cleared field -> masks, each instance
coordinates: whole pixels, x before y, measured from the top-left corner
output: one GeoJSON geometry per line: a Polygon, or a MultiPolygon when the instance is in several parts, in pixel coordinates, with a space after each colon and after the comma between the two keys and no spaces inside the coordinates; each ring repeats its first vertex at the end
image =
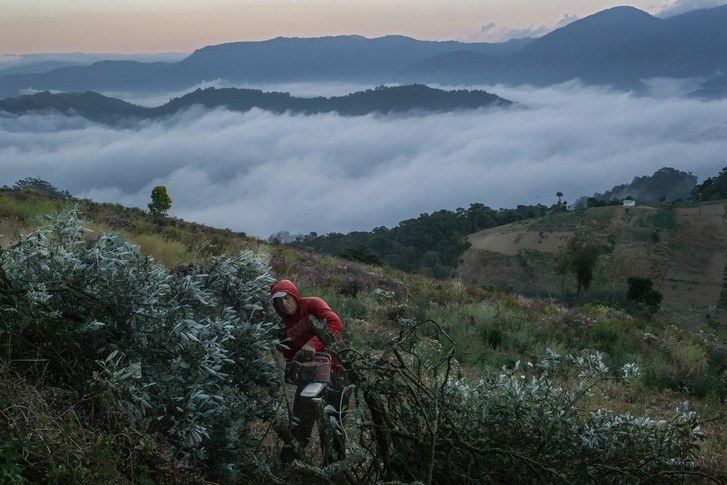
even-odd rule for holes
{"type": "Polygon", "coordinates": [[[594,288],[623,289],[629,276],[648,277],[663,295],[665,304],[682,307],[698,307],[719,315],[727,262],[727,215],[724,202],[684,208],[624,207],[599,208],[560,214],[556,217],[484,230],[469,236],[470,246],[457,269],[457,276],[467,283],[535,294],[557,293],[572,284],[573,277],[557,265],[566,252],[570,241],[576,238],[599,246],[601,250],[594,279],[594,288]]]}

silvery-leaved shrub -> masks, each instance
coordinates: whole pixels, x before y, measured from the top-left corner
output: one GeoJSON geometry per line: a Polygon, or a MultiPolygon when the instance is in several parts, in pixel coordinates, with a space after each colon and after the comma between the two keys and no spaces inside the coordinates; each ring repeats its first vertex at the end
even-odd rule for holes
{"type": "Polygon", "coordinates": [[[213,259],[207,268],[175,273],[141,254],[138,247],[113,234],[92,235],[75,211],[52,220],[49,225],[23,237],[18,244],[0,253],[0,335],[3,357],[9,363],[34,362],[17,368],[28,378],[75,392],[94,417],[100,417],[135,430],[164,438],[163,455],[178,466],[210,466],[233,473],[244,473],[246,453],[252,445],[248,429],[252,420],[269,417],[272,391],[277,390],[277,374],[269,352],[275,343],[266,303],[272,278],[268,271],[266,253],[246,251],[213,259]]]}
{"type": "Polygon", "coordinates": [[[355,413],[359,418],[348,425],[358,427],[353,435],[365,437],[350,447],[364,457],[348,473],[330,478],[337,483],[354,483],[358,480],[452,484],[499,483],[669,483],[682,478],[700,475],[695,463],[702,434],[698,417],[686,404],[668,416],[659,418],[642,417],[601,409],[589,412],[583,402],[607,380],[620,381],[626,385],[641,372],[633,363],[613,371],[603,363],[603,354],[586,352],[562,357],[549,348],[539,363],[521,363],[462,375],[456,347],[436,322],[427,321],[410,325],[383,355],[340,352],[361,398],[355,413]]]}

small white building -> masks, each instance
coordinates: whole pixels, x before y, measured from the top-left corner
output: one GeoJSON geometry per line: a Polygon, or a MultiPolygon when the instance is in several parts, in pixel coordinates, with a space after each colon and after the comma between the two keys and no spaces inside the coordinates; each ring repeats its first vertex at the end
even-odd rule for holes
{"type": "Polygon", "coordinates": [[[624,199],[623,202],[623,206],[628,207],[633,207],[636,205],[636,201],[633,199],[624,199]]]}

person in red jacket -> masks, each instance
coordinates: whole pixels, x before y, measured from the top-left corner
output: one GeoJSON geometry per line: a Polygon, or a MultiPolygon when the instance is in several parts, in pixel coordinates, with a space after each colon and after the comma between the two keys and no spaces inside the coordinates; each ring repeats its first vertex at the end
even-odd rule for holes
{"type": "MultiPolygon", "coordinates": [[[[325,327],[338,343],[342,341],[342,324],[340,318],[323,299],[316,297],[301,297],[296,286],[290,280],[282,279],[272,285],[270,291],[273,307],[282,320],[286,338],[283,344],[288,348],[282,352],[287,362],[291,361],[297,356],[303,359],[312,359],[316,352],[329,351],[314,332],[311,317],[325,321],[325,327]]],[[[302,449],[308,445],[315,421],[315,415],[310,402],[300,397],[301,387],[298,387],[293,404],[293,413],[292,436],[302,449]]],[[[335,408],[342,422],[341,407],[348,403],[348,394],[344,392],[345,382],[345,372],[336,356],[332,355],[331,382],[326,401],[335,408]]],[[[290,463],[296,456],[291,443],[285,442],[280,455],[282,463],[290,463]]],[[[341,454],[343,450],[342,442],[335,441],[334,448],[341,454]]]]}

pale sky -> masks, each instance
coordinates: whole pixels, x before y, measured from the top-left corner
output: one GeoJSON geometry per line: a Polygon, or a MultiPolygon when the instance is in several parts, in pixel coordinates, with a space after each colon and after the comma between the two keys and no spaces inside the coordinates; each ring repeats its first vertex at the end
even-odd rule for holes
{"type": "Polygon", "coordinates": [[[356,34],[371,37],[399,34],[421,39],[498,42],[512,37],[539,36],[572,21],[618,5],[630,5],[657,16],[692,9],[723,4],[724,0],[261,0],[0,0],[0,54],[21,54],[54,52],[133,53],[176,51],[189,52],[204,46],[236,41],[261,40],[282,36],[313,37],[329,35],[356,34]]]}

